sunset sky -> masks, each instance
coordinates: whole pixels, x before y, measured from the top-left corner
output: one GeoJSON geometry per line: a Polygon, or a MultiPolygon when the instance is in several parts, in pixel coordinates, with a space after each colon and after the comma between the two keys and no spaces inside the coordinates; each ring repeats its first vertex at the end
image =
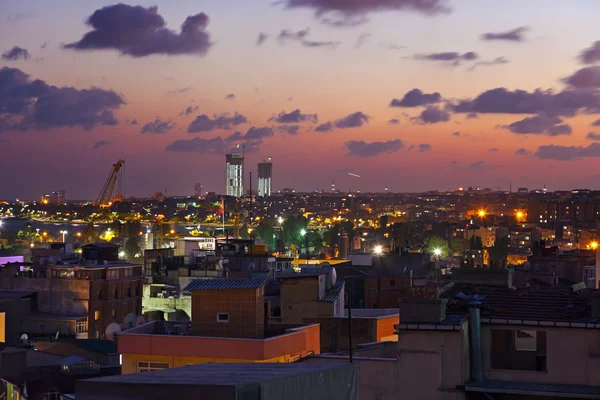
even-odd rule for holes
{"type": "Polygon", "coordinates": [[[257,163],[269,156],[273,157],[274,189],[289,187],[301,191],[330,188],[332,178],[340,190],[383,191],[386,185],[394,192],[420,191],[478,185],[485,187],[546,187],[550,190],[600,187],[600,45],[599,0],[280,0],[139,1],[121,4],[92,0],[2,0],[0,8],[0,199],[37,198],[44,192],[65,188],[69,199],[95,199],[115,160],[126,160],[126,196],[148,196],[168,188],[168,195],[190,195],[197,181],[208,191],[225,192],[225,152],[239,144],[246,145],[246,169],[256,177],[257,163]]]}

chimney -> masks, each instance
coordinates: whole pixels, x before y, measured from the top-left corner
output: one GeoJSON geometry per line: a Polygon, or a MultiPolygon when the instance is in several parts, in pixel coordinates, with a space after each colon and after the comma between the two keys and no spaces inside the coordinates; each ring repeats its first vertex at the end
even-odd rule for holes
{"type": "Polygon", "coordinates": [[[403,323],[438,323],[445,319],[446,315],[446,309],[447,299],[431,298],[404,297],[399,299],[399,307],[400,321],[403,323]]]}

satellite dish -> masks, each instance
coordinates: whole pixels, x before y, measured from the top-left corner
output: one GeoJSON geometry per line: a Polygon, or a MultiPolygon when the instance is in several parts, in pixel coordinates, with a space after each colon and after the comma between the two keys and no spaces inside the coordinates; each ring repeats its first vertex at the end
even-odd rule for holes
{"type": "Polygon", "coordinates": [[[146,323],[144,316],[138,316],[136,320],[136,326],[138,326],[142,325],[146,323]]]}
{"type": "Polygon", "coordinates": [[[135,326],[137,319],[136,315],[134,313],[130,313],[126,315],[124,319],[123,324],[126,328],[130,328],[135,326]]]}
{"type": "Polygon", "coordinates": [[[108,340],[113,340],[115,336],[115,333],[121,332],[121,328],[119,324],[115,323],[110,323],[107,327],[105,331],[105,335],[108,340]]]}

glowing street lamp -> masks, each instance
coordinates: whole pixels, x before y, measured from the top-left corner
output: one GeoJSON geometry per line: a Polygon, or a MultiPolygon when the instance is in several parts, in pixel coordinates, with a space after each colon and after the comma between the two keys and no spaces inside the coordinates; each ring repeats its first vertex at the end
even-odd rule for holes
{"type": "Polygon", "coordinates": [[[309,247],[307,231],[304,229],[302,229],[300,233],[302,237],[305,237],[306,239],[306,265],[310,264],[309,263],[309,247]]]}
{"type": "Polygon", "coordinates": [[[484,218],[486,214],[486,211],[482,209],[478,211],[478,215],[480,218],[484,218]]]}
{"type": "Polygon", "coordinates": [[[378,245],[374,247],[374,254],[378,256],[381,256],[383,253],[383,247],[380,245],[378,245]]]}
{"type": "Polygon", "coordinates": [[[66,234],[69,233],[65,230],[61,230],[60,233],[62,234],[63,238],[63,243],[66,243],[65,238],[66,240],[66,234]]]}
{"type": "Polygon", "coordinates": [[[442,250],[439,248],[435,248],[433,252],[435,256],[440,257],[442,254],[442,250]]]}
{"type": "Polygon", "coordinates": [[[595,241],[591,243],[590,246],[593,250],[597,250],[599,246],[599,243],[595,241]]]}

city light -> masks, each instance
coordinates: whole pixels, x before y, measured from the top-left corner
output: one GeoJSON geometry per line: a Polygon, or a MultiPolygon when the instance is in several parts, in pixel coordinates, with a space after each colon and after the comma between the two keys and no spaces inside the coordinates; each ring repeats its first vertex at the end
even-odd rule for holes
{"type": "Polygon", "coordinates": [[[302,229],[300,233],[303,238],[306,234],[308,232],[304,229],[302,229]]]}
{"type": "Polygon", "coordinates": [[[383,254],[383,247],[380,245],[378,245],[374,247],[374,254],[379,256],[383,254]]]}
{"type": "Polygon", "coordinates": [[[519,219],[519,220],[523,218],[524,217],[524,213],[522,211],[518,211],[516,214],[517,219],[519,219]]]}
{"type": "Polygon", "coordinates": [[[442,252],[443,251],[439,248],[435,248],[433,252],[435,256],[439,256],[437,257],[441,256],[442,252]]]}
{"type": "Polygon", "coordinates": [[[485,217],[486,213],[486,211],[482,209],[478,211],[478,216],[481,218],[485,217]]]}
{"type": "Polygon", "coordinates": [[[590,246],[593,250],[599,249],[598,248],[599,244],[597,244],[599,243],[595,241],[591,243],[590,246]]]}
{"type": "Polygon", "coordinates": [[[119,255],[120,258],[123,258],[125,256],[125,252],[124,251],[120,251],[118,255],[119,255]]]}
{"type": "Polygon", "coordinates": [[[281,224],[284,222],[283,218],[281,217],[278,218],[278,223],[281,224]]]}

